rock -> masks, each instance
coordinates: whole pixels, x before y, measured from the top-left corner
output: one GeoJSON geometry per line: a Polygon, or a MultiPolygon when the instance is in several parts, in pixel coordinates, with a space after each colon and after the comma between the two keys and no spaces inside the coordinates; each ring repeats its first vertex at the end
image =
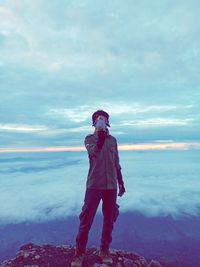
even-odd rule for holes
{"type": "Polygon", "coordinates": [[[133,261],[129,259],[124,259],[123,264],[124,267],[137,267],[137,265],[135,265],[133,261]]]}
{"type": "MultiPolygon", "coordinates": [[[[0,267],[71,267],[71,262],[75,252],[75,248],[67,246],[55,246],[46,244],[41,246],[32,243],[28,243],[20,247],[20,250],[16,254],[16,258],[0,263],[0,267]]],[[[133,252],[128,252],[120,250],[112,249],[110,252],[110,256],[113,262],[104,263],[102,258],[99,255],[99,250],[95,247],[87,249],[84,259],[83,263],[83,267],[163,267],[160,263],[154,260],[152,260],[148,266],[146,259],[137,254],[133,252]]]]}
{"type": "Polygon", "coordinates": [[[141,263],[141,267],[148,267],[148,264],[145,258],[140,256],[141,257],[137,260],[136,261],[137,263],[138,261],[140,265],[141,263]]]}
{"type": "Polygon", "coordinates": [[[103,264],[96,263],[91,267],[108,267],[108,265],[107,265],[103,263],[103,264]]]}
{"type": "Polygon", "coordinates": [[[149,262],[149,267],[162,267],[162,266],[159,262],[155,260],[151,260],[150,264],[149,262]]]}
{"type": "Polygon", "coordinates": [[[118,262],[122,262],[123,260],[123,258],[122,257],[118,257],[118,262]]]}

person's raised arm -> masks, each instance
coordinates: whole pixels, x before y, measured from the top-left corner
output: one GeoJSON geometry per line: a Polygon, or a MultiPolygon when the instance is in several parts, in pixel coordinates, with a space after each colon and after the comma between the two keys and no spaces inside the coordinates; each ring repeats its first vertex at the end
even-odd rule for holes
{"type": "Polygon", "coordinates": [[[88,152],[89,157],[97,157],[101,150],[103,146],[106,136],[106,132],[104,131],[99,131],[97,132],[98,136],[97,140],[95,143],[94,138],[89,137],[88,135],[85,139],[85,146],[88,152]]]}

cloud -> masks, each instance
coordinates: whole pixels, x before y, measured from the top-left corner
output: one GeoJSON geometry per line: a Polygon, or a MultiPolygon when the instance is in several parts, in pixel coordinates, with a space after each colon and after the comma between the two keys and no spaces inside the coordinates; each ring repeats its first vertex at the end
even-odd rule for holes
{"type": "Polygon", "coordinates": [[[59,108],[55,109],[55,108],[49,110],[47,114],[49,116],[57,116],[55,117],[61,116],[66,119],[68,119],[72,121],[73,122],[77,123],[85,121],[85,120],[91,116],[91,107],[83,105],[83,106],[78,107],[66,108],[59,108]]]}
{"type": "Polygon", "coordinates": [[[82,196],[84,190],[82,185],[86,175],[86,164],[82,165],[83,159],[87,160],[87,156],[77,155],[79,156],[72,156],[64,154],[54,155],[57,157],[46,156],[41,155],[34,157],[29,155],[19,161],[13,162],[10,164],[8,160],[1,170],[6,180],[1,180],[1,201],[8,200],[7,204],[1,206],[0,212],[1,214],[1,223],[29,221],[43,221],[55,218],[66,217],[66,215],[74,214],[74,211],[80,208],[79,200],[74,196],[79,192],[82,196]],[[20,176],[20,180],[13,178],[20,176]],[[77,177],[77,173],[81,173],[82,174],[77,177]],[[25,160],[29,157],[29,161],[25,160]],[[15,196],[14,198],[10,196],[15,196]]]}
{"type": "Polygon", "coordinates": [[[0,2],[0,48],[1,52],[0,63],[0,95],[0,123],[8,126],[1,127],[2,142],[7,145],[13,145],[24,144],[30,146],[26,134],[31,133],[33,145],[57,145],[64,141],[66,135],[69,142],[82,142],[83,135],[90,131],[92,113],[99,108],[107,110],[111,115],[111,123],[113,132],[124,137],[128,140],[132,139],[132,129],[139,136],[148,137],[174,139],[178,137],[183,140],[186,135],[196,140],[199,122],[199,104],[200,100],[199,85],[199,53],[198,4],[193,1],[174,2],[158,1],[150,5],[147,1],[143,0],[135,4],[131,2],[124,4],[119,2],[109,4],[105,1],[99,3],[87,1],[68,1],[50,2],[46,0],[15,0],[9,0],[0,2]],[[145,133],[138,132],[142,127],[146,127],[145,133]],[[169,126],[168,130],[164,129],[164,125],[169,126]],[[13,133],[22,133],[20,137],[13,133]],[[179,127],[183,127],[178,135],[179,127]]]}
{"type": "Polygon", "coordinates": [[[6,33],[7,46],[4,47],[6,52],[8,47],[12,44],[14,48],[13,39],[8,36],[16,36],[18,40],[23,39],[27,46],[25,51],[23,45],[21,48],[19,43],[15,42],[18,46],[19,52],[14,58],[9,56],[9,53],[5,53],[7,57],[7,61],[51,72],[67,70],[71,73],[77,73],[81,71],[95,70],[101,73],[106,73],[115,66],[115,55],[110,52],[107,48],[108,44],[104,33],[101,27],[93,28],[91,23],[90,27],[85,27],[88,13],[85,8],[78,4],[75,8],[69,5],[65,6],[65,2],[62,2],[58,5],[51,4],[46,5],[40,1],[30,1],[28,6],[25,0],[21,2],[17,1],[14,5],[11,1],[7,1],[0,9],[1,17],[3,22],[0,29],[4,34],[6,33]],[[62,19],[62,24],[58,21],[62,19]],[[56,26],[58,22],[59,27],[56,26]],[[23,15],[25,11],[26,15],[23,15]],[[57,16],[55,17],[56,12],[57,16]]]}
{"type": "Polygon", "coordinates": [[[47,131],[49,128],[47,126],[41,125],[26,125],[20,124],[22,125],[14,124],[0,124],[0,131],[6,131],[15,132],[30,133],[43,131],[47,131]]]}
{"type": "Polygon", "coordinates": [[[68,108],[58,108],[50,109],[47,113],[48,116],[61,116],[68,119],[72,120],[74,122],[81,122],[85,121],[89,118],[91,117],[92,113],[96,111],[98,109],[103,109],[109,112],[111,116],[112,117],[116,117],[119,115],[123,116],[124,115],[130,115],[130,116],[144,113],[148,113],[156,114],[157,112],[162,113],[167,113],[169,114],[170,112],[187,110],[188,111],[192,109],[194,105],[151,105],[142,103],[132,102],[132,104],[129,100],[126,104],[124,100],[119,102],[117,101],[113,101],[108,102],[100,101],[99,103],[95,103],[90,105],[82,105],[74,107],[68,108]]]}
{"type": "Polygon", "coordinates": [[[196,153],[192,155],[185,152],[168,153],[164,152],[152,153],[151,152],[139,154],[134,154],[131,152],[121,154],[122,171],[126,179],[127,197],[119,200],[122,208],[127,211],[131,211],[136,210],[143,213],[148,216],[167,215],[169,214],[175,217],[183,215],[199,215],[199,202],[197,199],[199,182],[197,176],[198,169],[197,165],[198,157],[196,153]],[[192,158],[186,162],[185,157],[186,155],[192,158]],[[170,169],[170,174],[168,170],[168,169],[170,169]]]}
{"type": "MultiPolygon", "coordinates": [[[[102,77],[118,73],[118,77],[131,76],[149,79],[151,76],[155,79],[175,77],[180,80],[184,80],[188,77],[182,75],[186,68],[190,75],[194,75],[194,69],[186,62],[193,59],[195,64],[198,64],[194,51],[199,51],[198,47],[193,43],[197,29],[198,14],[193,5],[186,2],[179,4],[166,3],[149,6],[146,1],[136,5],[131,4],[127,5],[121,5],[117,4],[104,6],[104,4],[91,3],[86,1],[83,6],[80,1],[74,3],[70,0],[67,6],[65,1],[61,1],[57,4],[44,1],[14,1],[7,1],[1,5],[1,16],[2,20],[1,31],[10,35],[18,36],[18,39],[23,39],[27,46],[26,48],[17,46],[20,52],[13,57],[6,53],[8,62],[13,62],[52,72],[67,71],[71,74],[76,73],[76,79],[83,77],[90,77],[97,74],[102,77]],[[167,17],[161,15],[164,11],[169,13],[167,17]],[[180,64],[179,68],[176,68],[176,64],[180,64]],[[170,71],[172,67],[174,71],[170,71]]],[[[7,45],[4,52],[8,51],[9,46],[7,45]]],[[[9,44],[14,41],[10,38],[9,44]]]]}
{"type": "Polygon", "coordinates": [[[198,130],[199,118],[196,105],[187,104],[171,105],[149,104],[136,102],[114,101],[100,101],[88,105],[84,104],[78,105],[54,107],[50,105],[43,107],[39,115],[39,119],[34,119],[34,113],[30,110],[28,123],[21,123],[26,117],[20,113],[20,117],[14,117],[15,123],[0,123],[0,129],[2,136],[2,142],[5,147],[19,147],[20,143],[22,147],[55,146],[70,146],[76,143],[76,145],[82,145],[84,137],[94,131],[91,120],[92,114],[98,109],[105,109],[110,115],[110,133],[118,138],[120,144],[125,144],[135,142],[132,137],[132,130],[134,130],[134,136],[140,142],[137,136],[142,136],[144,140],[155,140],[161,138],[179,140],[179,141],[188,139],[188,136],[193,136],[195,141],[198,130]],[[179,133],[182,126],[182,139],[179,133]],[[167,128],[167,132],[163,133],[163,128],[167,128]],[[21,137],[14,133],[21,133],[21,137]],[[142,129],[146,129],[145,133],[142,129]]]}
{"type": "MultiPolygon", "coordinates": [[[[0,180],[0,200],[2,204],[0,208],[0,224],[26,222],[38,222],[57,219],[79,214],[83,203],[88,166],[88,158],[86,152],[72,153],[73,152],[63,153],[50,153],[7,154],[7,157],[3,156],[1,163],[1,174],[4,178],[0,180]]],[[[121,212],[130,211],[138,211],[148,216],[171,215],[175,217],[183,215],[199,215],[199,194],[198,190],[199,186],[199,153],[196,151],[175,151],[177,152],[168,151],[146,152],[120,151],[120,162],[122,166],[122,171],[126,188],[126,193],[123,198],[117,198],[120,205],[121,212]]]]}
{"type": "Polygon", "coordinates": [[[187,125],[192,123],[196,119],[190,118],[186,119],[182,119],[164,118],[151,118],[153,119],[144,120],[126,121],[125,121],[121,123],[122,127],[124,126],[128,126],[151,127],[155,127],[170,126],[187,125]]]}

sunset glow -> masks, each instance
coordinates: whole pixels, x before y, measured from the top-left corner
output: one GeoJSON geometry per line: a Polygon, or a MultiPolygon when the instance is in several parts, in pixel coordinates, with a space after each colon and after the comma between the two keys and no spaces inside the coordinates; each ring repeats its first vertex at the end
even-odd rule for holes
{"type": "MultiPolygon", "coordinates": [[[[183,150],[196,149],[200,149],[200,143],[186,143],[183,142],[179,143],[161,143],[157,144],[153,143],[133,144],[127,144],[119,145],[118,147],[119,151],[135,151],[156,150],[183,150]]],[[[0,153],[10,153],[29,152],[79,152],[84,151],[86,150],[84,146],[63,146],[55,147],[51,146],[53,147],[45,147],[25,148],[2,148],[0,149],[0,153]]]]}

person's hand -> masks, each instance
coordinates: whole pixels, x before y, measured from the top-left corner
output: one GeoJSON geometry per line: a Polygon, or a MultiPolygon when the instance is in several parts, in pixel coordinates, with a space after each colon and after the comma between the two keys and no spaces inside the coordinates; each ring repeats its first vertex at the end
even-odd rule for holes
{"type": "Polygon", "coordinates": [[[99,116],[97,119],[96,124],[95,122],[95,127],[97,131],[101,131],[104,130],[105,132],[106,128],[106,124],[105,119],[103,116],[99,116]]]}
{"type": "Polygon", "coordinates": [[[126,192],[125,188],[123,184],[119,184],[119,191],[118,196],[122,197],[125,192],[126,192]]]}

